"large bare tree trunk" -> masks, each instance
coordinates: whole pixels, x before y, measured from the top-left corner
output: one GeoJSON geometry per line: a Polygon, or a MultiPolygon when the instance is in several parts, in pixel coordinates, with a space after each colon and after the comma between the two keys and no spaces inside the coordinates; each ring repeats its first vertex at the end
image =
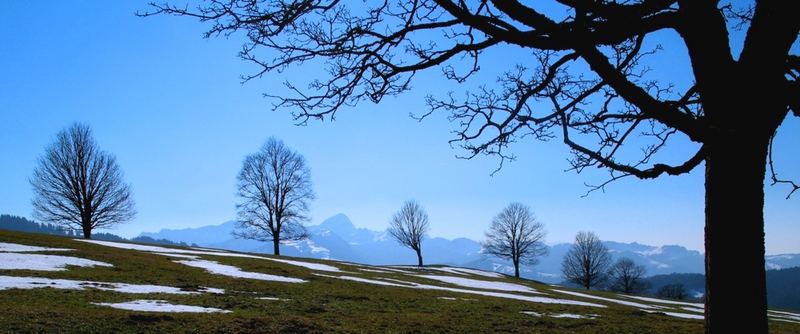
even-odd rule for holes
{"type": "Polygon", "coordinates": [[[279,237],[274,237],[273,240],[273,245],[274,249],[273,254],[277,256],[281,255],[280,254],[280,241],[279,237]]]}
{"type": "Polygon", "coordinates": [[[706,302],[705,307],[706,333],[740,333],[742,324],[747,324],[749,333],[768,333],[766,310],[766,292],[764,262],[764,228],[763,211],[766,158],[769,138],[754,131],[745,135],[738,131],[728,135],[718,135],[713,139],[706,162],[705,257],[706,281],[706,302]]]}
{"type": "Polygon", "coordinates": [[[518,278],[520,277],[519,270],[519,261],[517,260],[513,262],[515,270],[515,277],[518,278]]]}
{"type": "Polygon", "coordinates": [[[90,214],[85,214],[81,219],[81,225],[83,233],[83,238],[86,239],[91,239],[92,229],[91,219],[90,214]]]}
{"type": "Polygon", "coordinates": [[[92,230],[90,226],[86,225],[84,225],[83,228],[83,238],[86,239],[91,239],[92,230]]]}
{"type": "Polygon", "coordinates": [[[421,253],[421,249],[417,249],[416,251],[418,259],[418,265],[419,267],[423,267],[423,259],[421,253]]]}

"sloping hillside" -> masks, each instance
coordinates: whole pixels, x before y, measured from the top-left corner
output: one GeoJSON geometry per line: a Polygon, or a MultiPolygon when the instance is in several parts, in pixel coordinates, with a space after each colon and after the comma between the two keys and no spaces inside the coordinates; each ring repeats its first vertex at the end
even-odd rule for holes
{"type": "MultiPolygon", "coordinates": [[[[579,291],[510,278],[496,273],[452,267],[431,267],[421,270],[413,267],[373,266],[342,262],[294,258],[281,258],[200,248],[175,248],[103,241],[88,241],[42,235],[0,231],[0,328],[9,332],[271,332],[279,333],[293,332],[442,332],[465,333],[499,332],[586,333],[702,333],[702,305],[605,293],[579,291]]],[[[771,312],[771,332],[776,333],[800,333],[800,314],[771,312]]]]}

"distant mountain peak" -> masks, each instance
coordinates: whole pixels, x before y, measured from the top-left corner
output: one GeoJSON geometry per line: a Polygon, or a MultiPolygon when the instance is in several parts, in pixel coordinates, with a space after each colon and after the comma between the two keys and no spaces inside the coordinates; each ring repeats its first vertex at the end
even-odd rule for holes
{"type": "Polygon", "coordinates": [[[318,227],[326,229],[333,231],[348,231],[356,229],[351,220],[343,213],[340,213],[326,219],[318,225],[318,227]]]}

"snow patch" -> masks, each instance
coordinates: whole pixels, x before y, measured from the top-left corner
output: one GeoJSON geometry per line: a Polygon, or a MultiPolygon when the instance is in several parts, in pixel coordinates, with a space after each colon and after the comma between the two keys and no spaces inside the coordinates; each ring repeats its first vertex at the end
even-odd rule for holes
{"type": "Polygon", "coordinates": [[[523,285],[511,283],[491,281],[478,280],[460,277],[433,275],[416,275],[419,277],[435,280],[464,287],[482,289],[519,292],[534,293],[539,293],[534,289],[523,285]]]}
{"type": "Polygon", "coordinates": [[[792,323],[795,323],[800,324],[800,321],[791,320],[787,319],[779,318],[773,318],[770,320],[777,321],[792,323]]]}
{"type": "Polygon", "coordinates": [[[688,307],[681,307],[681,309],[692,312],[700,313],[704,313],[704,308],[688,307]]]}
{"type": "Polygon", "coordinates": [[[546,317],[559,318],[582,319],[595,319],[600,316],[596,314],[590,314],[584,315],[568,313],[552,313],[544,314],[532,311],[522,311],[521,313],[537,317],[548,316],[546,317]]]}
{"type": "Polygon", "coordinates": [[[289,301],[290,299],[279,298],[275,297],[258,297],[255,299],[261,300],[278,301],[289,301]]]}
{"type": "MultiPolygon", "coordinates": [[[[699,308],[704,309],[704,304],[700,303],[696,303],[682,302],[662,299],[649,297],[645,297],[628,295],[620,295],[622,297],[657,303],[669,304],[686,306],[699,308]]],[[[703,312],[705,311],[700,311],[703,312]]]]}
{"type": "Polygon", "coordinates": [[[768,270],[777,270],[782,269],[782,266],[771,262],[766,262],[766,266],[768,270]]]}
{"type": "Polygon", "coordinates": [[[205,260],[179,260],[174,262],[197,268],[201,268],[211,273],[221,275],[238,278],[243,278],[270,281],[274,281],[292,283],[302,283],[307,281],[301,279],[282,276],[272,275],[262,273],[242,271],[240,268],[234,266],[221,264],[215,261],[205,260]]]}
{"type": "Polygon", "coordinates": [[[615,299],[602,297],[581,293],[569,291],[553,289],[552,291],[556,292],[575,296],[584,298],[600,300],[624,305],[639,308],[646,309],[650,309],[654,308],[653,306],[644,304],[626,301],[615,299]]]}
{"type": "Polygon", "coordinates": [[[463,298],[447,297],[441,296],[443,297],[435,297],[438,299],[442,300],[455,301],[459,300],[468,301],[475,301],[475,299],[463,298]]]}
{"type": "Polygon", "coordinates": [[[152,293],[181,294],[196,294],[200,292],[192,291],[184,291],[179,288],[166,286],[103,282],[84,281],[61,279],[52,279],[35,277],[0,276],[0,290],[13,289],[24,289],[47,288],[80,290],[89,289],[127,293],[139,294],[152,293]]]}
{"type": "Polygon", "coordinates": [[[663,251],[663,247],[657,247],[655,248],[643,251],[638,251],[634,252],[645,256],[650,256],[663,254],[664,250],[663,251]]]}
{"type": "Polygon", "coordinates": [[[197,289],[199,290],[197,291],[201,292],[215,294],[225,294],[225,290],[220,288],[205,287],[201,287],[197,289]]]}
{"type": "Polygon", "coordinates": [[[704,319],[704,316],[702,315],[684,313],[674,312],[654,311],[650,310],[642,309],[641,311],[658,314],[662,314],[673,317],[688,319],[696,319],[700,320],[704,319]]]}
{"type": "Polygon", "coordinates": [[[468,268],[450,267],[429,267],[425,269],[430,269],[440,271],[456,274],[462,275],[466,274],[482,276],[492,278],[500,278],[504,277],[503,275],[495,272],[491,272],[482,270],[468,268]]]}
{"type": "Polygon", "coordinates": [[[53,248],[33,246],[19,244],[0,242],[0,252],[31,252],[54,251],[73,251],[73,249],[57,248],[53,248]]]}
{"type": "Polygon", "coordinates": [[[266,258],[258,256],[246,254],[234,253],[219,251],[205,251],[184,249],[170,248],[157,246],[115,242],[98,240],[74,239],[77,241],[90,243],[108,247],[110,247],[156,253],[180,254],[201,255],[208,255],[226,257],[253,258],[256,259],[266,259],[266,258]]]}
{"type": "Polygon", "coordinates": [[[108,263],[96,261],[75,257],[52,255],[17,253],[0,253],[0,270],[28,270],[51,271],[65,271],[67,266],[94,267],[94,266],[111,267],[114,265],[108,263]]]}
{"type": "Polygon", "coordinates": [[[796,314],[787,312],[775,311],[768,311],[769,316],[773,317],[774,321],[775,320],[794,321],[800,321],[800,314],[796,314]]]}
{"type": "Polygon", "coordinates": [[[134,300],[134,301],[118,303],[92,303],[93,305],[106,306],[114,308],[133,311],[152,312],[166,312],[189,313],[230,313],[231,311],[215,308],[194,306],[188,305],[172,304],[163,300],[134,300]]]}
{"type": "MultiPolygon", "coordinates": [[[[314,273],[314,275],[322,277],[332,278],[352,281],[371,284],[387,286],[404,287],[413,287],[412,283],[408,283],[409,285],[398,284],[380,280],[376,280],[363,278],[350,276],[337,276],[314,273]]],[[[395,281],[397,280],[392,280],[395,281]]]]}
{"type": "Polygon", "coordinates": [[[657,261],[653,260],[649,260],[649,263],[655,266],[660,269],[665,269],[670,267],[670,265],[657,261]]]}
{"type": "Polygon", "coordinates": [[[383,270],[364,268],[358,268],[358,270],[366,272],[381,273],[390,273],[388,274],[394,273],[391,271],[383,270]]]}
{"type": "Polygon", "coordinates": [[[262,258],[264,259],[277,262],[303,267],[314,270],[332,272],[342,272],[339,268],[332,266],[323,264],[307,262],[300,261],[294,260],[281,259],[271,258],[262,258]]]}
{"type": "Polygon", "coordinates": [[[538,297],[488,291],[471,290],[458,288],[453,288],[408,282],[392,279],[384,279],[387,281],[380,281],[348,276],[338,276],[315,274],[319,276],[360,282],[372,284],[410,288],[434,290],[480,295],[493,297],[526,301],[538,303],[557,304],[572,305],[594,307],[605,308],[605,305],[579,301],[560,299],[545,297],[538,297]],[[385,282],[390,281],[395,283],[385,282]]]}

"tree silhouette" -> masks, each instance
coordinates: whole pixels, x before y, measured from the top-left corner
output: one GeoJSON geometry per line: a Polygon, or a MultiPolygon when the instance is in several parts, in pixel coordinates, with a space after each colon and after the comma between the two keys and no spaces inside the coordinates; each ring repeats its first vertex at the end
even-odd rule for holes
{"type": "Polygon", "coordinates": [[[423,267],[422,246],[422,241],[429,228],[429,221],[428,216],[424,209],[416,201],[410,200],[405,202],[399,211],[394,214],[390,222],[389,233],[402,245],[415,251],[418,259],[418,266],[423,267]]]}
{"type": "Polygon", "coordinates": [[[114,156],[99,149],[88,125],[76,123],[57,134],[55,142],[50,145],[43,156],[39,158],[38,163],[30,180],[34,194],[33,205],[35,218],[43,222],[58,224],[73,230],[82,230],[84,239],[91,239],[93,229],[106,228],[131,220],[135,215],[134,203],[129,185],[123,182],[123,175],[114,156]]]}
{"type": "Polygon", "coordinates": [[[273,242],[274,255],[280,255],[280,242],[307,239],[308,234],[303,222],[308,220],[309,201],[315,198],[310,178],[310,171],[303,156],[287,147],[281,140],[270,137],[259,151],[246,157],[238,177],[238,195],[241,200],[237,206],[239,219],[234,233],[235,237],[267,242],[273,242]]]}
{"type": "Polygon", "coordinates": [[[643,281],[646,270],[644,266],[638,265],[632,260],[628,258],[620,258],[610,268],[607,275],[609,280],[609,289],[611,290],[628,294],[641,292],[647,289],[648,285],[643,281]]]}
{"type": "Polygon", "coordinates": [[[569,281],[580,285],[588,290],[605,282],[607,278],[607,271],[611,263],[611,257],[608,250],[595,233],[591,232],[580,232],[576,235],[574,244],[563,258],[561,267],[563,276],[569,281]]]}
{"type": "Polygon", "coordinates": [[[671,299],[682,300],[686,299],[687,295],[684,285],[680,283],[671,284],[665,285],[658,289],[656,293],[657,296],[663,298],[667,298],[671,299]]]}
{"type": "Polygon", "coordinates": [[[510,204],[505,208],[493,219],[489,229],[486,233],[486,240],[482,245],[484,253],[512,261],[515,271],[515,277],[520,277],[519,270],[520,263],[532,265],[538,263],[538,258],[547,253],[547,247],[544,243],[545,232],[543,224],[536,220],[529,207],[517,202],[510,204]]]}
{"type": "MultiPolygon", "coordinates": [[[[737,6],[710,0],[554,1],[531,4],[513,0],[396,0],[353,5],[335,0],[253,1],[223,0],[204,3],[197,8],[152,4],[152,11],[140,15],[167,14],[192,17],[212,24],[205,37],[243,32],[247,39],[239,56],[258,65],[258,71],[243,78],[248,80],[318,59],[329,68],[306,88],[287,83],[289,93],[278,97],[277,107],[290,108],[300,122],[334,117],[337,110],[367,100],[375,103],[408,90],[417,73],[439,67],[445,78],[461,84],[482,68],[484,50],[511,50],[520,64],[501,75],[495,87],[485,85],[463,97],[426,98],[431,111],[447,111],[458,128],[454,142],[460,143],[470,157],[483,154],[498,155],[502,162],[512,157],[505,148],[524,137],[543,139],[560,138],[574,155],[570,162],[577,173],[589,167],[603,167],[610,171],[609,182],[630,176],[642,179],[687,173],[704,163],[706,202],[706,331],[711,332],[737,331],[740,323],[749,323],[754,333],[767,333],[763,225],[764,180],[769,165],[772,184],[787,183],[793,192],[800,188],[793,182],[778,178],[772,165],[771,143],[781,122],[790,114],[800,117],[800,57],[792,48],[800,30],[797,1],[759,1],[737,6]],[[667,33],[676,37],[675,52],[688,55],[691,75],[684,86],[659,81],[648,73],[647,57],[656,51],[648,42],[658,43],[667,33]],[[696,150],[679,162],[656,154],[675,139],[694,143],[696,150]],[[723,281],[734,275],[749,289],[741,291],[723,281]],[[731,33],[745,35],[741,48],[732,48],[731,33]],[[747,306],[737,302],[738,297],[748,299],[747,306]]],[[[671,72],[675,64],[664,62],[671,72]]]]}

